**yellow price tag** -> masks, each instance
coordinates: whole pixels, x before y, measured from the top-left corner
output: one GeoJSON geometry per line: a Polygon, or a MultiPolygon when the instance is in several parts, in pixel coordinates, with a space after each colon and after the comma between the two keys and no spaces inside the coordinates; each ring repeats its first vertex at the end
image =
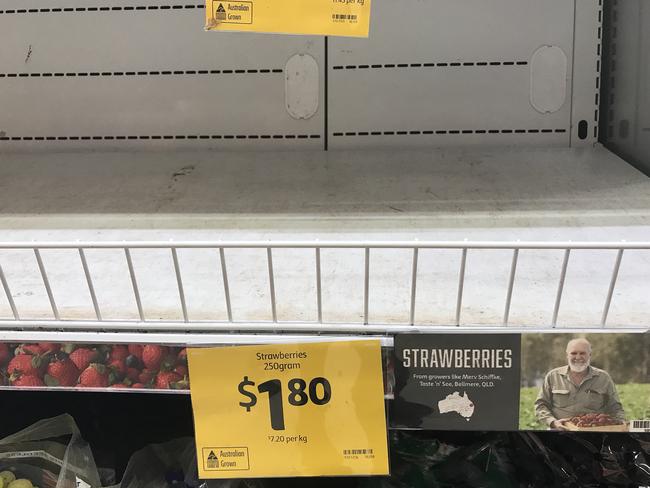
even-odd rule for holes
{"type": "Polygon", "coordinates": [[[336,475],[385,475],[389,473],[384,394],[380,343],[375,340],[189,349],[188,356],[199,473],[200,479],[336,475]]]}
{"type": "Polygon", "coordinates": [[[260,32],[294,34],[347,36],[356,37],[368,37],[371,0],[243,0],[239,1],[219,0],[206,0],[206,30],[260,32]]]}

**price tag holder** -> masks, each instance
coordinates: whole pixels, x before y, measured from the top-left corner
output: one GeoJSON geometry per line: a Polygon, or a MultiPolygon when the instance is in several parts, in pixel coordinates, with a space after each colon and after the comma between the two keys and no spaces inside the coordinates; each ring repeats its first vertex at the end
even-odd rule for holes
{"type": "Polygon", "coordinates": [[[295,476],[384,475],[389,474],[383,379],[380,343],[375,340],[208,348],[193,348],[188,351],[199,477],[205,479],[295,476]]]}

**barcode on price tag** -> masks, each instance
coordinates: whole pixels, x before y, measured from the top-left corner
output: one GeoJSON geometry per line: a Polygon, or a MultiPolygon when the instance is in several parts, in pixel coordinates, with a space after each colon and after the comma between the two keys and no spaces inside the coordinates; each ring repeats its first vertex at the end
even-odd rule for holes
{"type": "Polygon", "coordinates": [[[358,16],[353,14],[333,14],[332,16],[332,20],[336,22],[347,21],[352,22],[356,22],[358,18],[358,16]]]}
{"type": "Polygon", "coordinates": [[[650,433],[650,420],[632,420],[631,422],[629,431],[632,432],[639,432],[650,433]]]}

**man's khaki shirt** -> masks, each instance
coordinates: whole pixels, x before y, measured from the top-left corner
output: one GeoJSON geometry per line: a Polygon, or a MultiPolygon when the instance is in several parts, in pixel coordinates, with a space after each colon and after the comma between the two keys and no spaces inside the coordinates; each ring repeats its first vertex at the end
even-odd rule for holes
{"type": "Polygon", "coordinates": [[[536,415],[540,422],[549,425],[555,420],[567,418],[586,413],[605,413],[621,421],[625,421],[625,414],[613,381],[606,371],[590,366],[587,375],[579,386],[574,385],[568,374],[569,366],[563,366],[550,371],[546,376],[535,403],[535,409],[536,415]]]}

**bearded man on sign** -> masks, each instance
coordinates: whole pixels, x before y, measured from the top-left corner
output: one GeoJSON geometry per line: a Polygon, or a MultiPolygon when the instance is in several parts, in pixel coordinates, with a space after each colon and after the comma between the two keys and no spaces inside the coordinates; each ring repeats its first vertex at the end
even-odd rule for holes
{"type": "Polygon", "coordinates": [[[594,367],[590,365],[592,350],[591,345],[588,340],[581,338],[570,340],[566,347],[567,365],[554,369],[547,373],[535,403],[535,413],[540,422],[556,430],[568,430],[565,424],[574,416],[591,413],[606,414],[621,422],[625,421],[625,413],[619,398],[614,382],[606,371],[594,367]]]}

